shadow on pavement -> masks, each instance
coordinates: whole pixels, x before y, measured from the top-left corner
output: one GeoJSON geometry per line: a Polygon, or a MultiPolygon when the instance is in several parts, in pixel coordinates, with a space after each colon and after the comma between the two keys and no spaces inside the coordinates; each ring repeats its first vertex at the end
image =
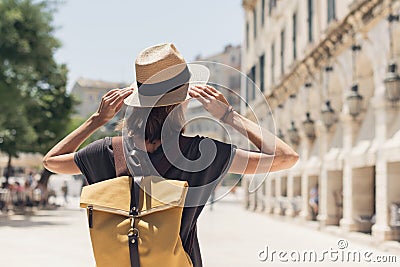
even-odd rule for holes
{"type": "Polygon", "coordinates": [[[62,215],[58,213],[45,212],[47,213],[41,212],[29,212],[24,214],[16,214],[4,216],[0,216],[0,231],[2,227],[24,228],[33,227],[61,226],[69,225],[70,223],[56,219],[62,215]]]}

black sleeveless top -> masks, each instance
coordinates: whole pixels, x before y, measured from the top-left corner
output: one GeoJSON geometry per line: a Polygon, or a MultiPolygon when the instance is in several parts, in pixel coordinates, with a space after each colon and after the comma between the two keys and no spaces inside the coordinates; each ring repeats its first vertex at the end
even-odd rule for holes
{"type": "MultiPolygon", "coordinates": [[[[186,180],[191,188],[197,187],[201,190],[196,190],[196,197],[198,200],[198,205],[184,208],[182,216],[180,235],[185,251],[188,253],[195,267],[201,267],[202,263],[199,245],[197,235],[197,220],[204,207],[204,205],[219,181],[226,173],[229,168],[236,150],[236,146],[211,139],[214,143],[217,151],[215,158],[207,168],[196,172],[191,172],[187,171],[190,167],[185,170],[181,170],[169,162],[165,156],[161,145],[157,150],[152,153],[148,153],[150,159],[155,169],[165,171],[161,175],[166,178],[186,180]],[[211,183],[212,187],[201,187],[211,183]]],[[[114,158],[111,137],[105,137],[105,138],[95,141],[77,152],[74,158],[75,162],[90,184],[116,177],[114,162],[114,158]]],[[[194,137],[187,137],[182,135],[179,137],[185,139],[184,145],[180,147],[182,153],[186,159],[194,161],[201,156],[199,148],[200,143],[205,137],[196,136],[194,137]]],[[[186,199],[188,199],[190,192],[190,188],[186,199]]],[[[208,151],[202,151],[204,154],[208,151]]],[[[178,163],[177,166],[183,166],[178,163]]]]}

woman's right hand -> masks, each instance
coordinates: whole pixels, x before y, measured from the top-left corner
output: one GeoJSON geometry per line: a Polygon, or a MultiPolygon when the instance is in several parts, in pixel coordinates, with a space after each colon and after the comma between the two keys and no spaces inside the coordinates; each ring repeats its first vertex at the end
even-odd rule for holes
{"type": "Polygon", "coordinates": [[[46,168],[56,173],[73,174],[77,174],[81,172],[74,160],[75,151],[90,135],[116,115],[123,105],[123,100],[133,92],[133,88],[126,88],[122,89],[112,89],[103,96],[99,107],[96,113],[95,113],[86,121],[57,144],[47,153],[43,159],[43,163],[46,168]]]}
{"type": "Polygon", "coordinates": [[[208,85],[197,85],[189,87],[189,95],[194,98],[201,102],[206,110],[215,118],[220,119],[224,116],[227,111],[229,107],[229,103],[221,92],[217,90],[213,87],[208,85]]]}
{"type": "Polygon", "coordinates": [[[117,114],[123,105],[124,103],[124,99],[130,95],[133,92],[134,88],[132,87],[125,87],[127,88],[119,89],[115,89],[111,90],[105,94],[102,98],[101,102],[97,111],[94,115],[94,117],[100,121],[103,124],[107,123],[110,120],[117,114]]]}

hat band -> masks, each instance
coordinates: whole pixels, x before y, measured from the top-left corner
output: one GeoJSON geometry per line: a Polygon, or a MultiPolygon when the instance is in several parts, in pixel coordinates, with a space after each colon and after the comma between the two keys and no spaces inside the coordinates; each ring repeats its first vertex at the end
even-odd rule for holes
{"type": "Polygon", "coordinates": [[[184,70],[173,78],[158,83],[150,84],[144,84],[137,81],[138,91],[138,93],[144,96],[156,96],[163,95],[178,89],[179,88],[184,84],[189,82],[191,75],[191,74],[187,66],[186,66],[184,70]]]}

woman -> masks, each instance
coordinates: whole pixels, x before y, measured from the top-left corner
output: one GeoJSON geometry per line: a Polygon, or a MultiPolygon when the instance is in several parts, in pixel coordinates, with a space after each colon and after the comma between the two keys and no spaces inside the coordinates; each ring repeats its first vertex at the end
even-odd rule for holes
{"type": "MultiPolygon", "coordinates": [[[[193,66],[190,68],[173,44],[161,44],[149,48],[140,53],[136,60],[136,77],[138,88],[113,89],[104,95],[97,111],[85,122],[61,141],[47,153],[43,161],[46,168],[57,173],[74,174],[83,173],[90,184],[115,177],[114,157],[111,138],[99,140],[76,152],[77,148],[96,130],[113,118],[125,103],[136,112],[127,118],[127,134],[124,138],[134,143],[134,149],[147,155],[152,166],[147,166],[144,171],[153,167],[163,177],[187,180],[190,188],[206,188],[202,190],[197,190],[193,197],[186,199],[182,220],[180,235],[185,250],[191,258],[194,266],[202,266],[199,244],[197,238],[197,219],[219,178],[227,172],[241,174],[253,174],[286,169],[294,165],[298,159],[297,153],[280,139],[233,110],[223,95],[213,87],[205,84],[193,85],[193,78],[199,79],[203,74],[201,68],[193,66]],[[232,127],[247,137],[260,151],[246,151],[233,145],[202,137],[187,137],[183,135],[183,124],[182,120],[184,109],[182,105],[189,98],[194,98],[201,102],[206,110],[215,118],[232,127]],[[170,148],[175,136],[180,145],[179,149],[184,158],[179,158],[177,153],[170,153],[170,148]],[[200,149],[200,143],[206,139],[216,153],[210,161],[211,152],[200,149]],[[203,156],[209,165],[197,169],[202,163],[197,160],[203,156]],[[167,132],[167,138],[163,135],[167,132]],[[212,184],[211,188],[206,186],[212,184]]],[[[130,171],[136,173],[131,167],[130,171]]]]}

